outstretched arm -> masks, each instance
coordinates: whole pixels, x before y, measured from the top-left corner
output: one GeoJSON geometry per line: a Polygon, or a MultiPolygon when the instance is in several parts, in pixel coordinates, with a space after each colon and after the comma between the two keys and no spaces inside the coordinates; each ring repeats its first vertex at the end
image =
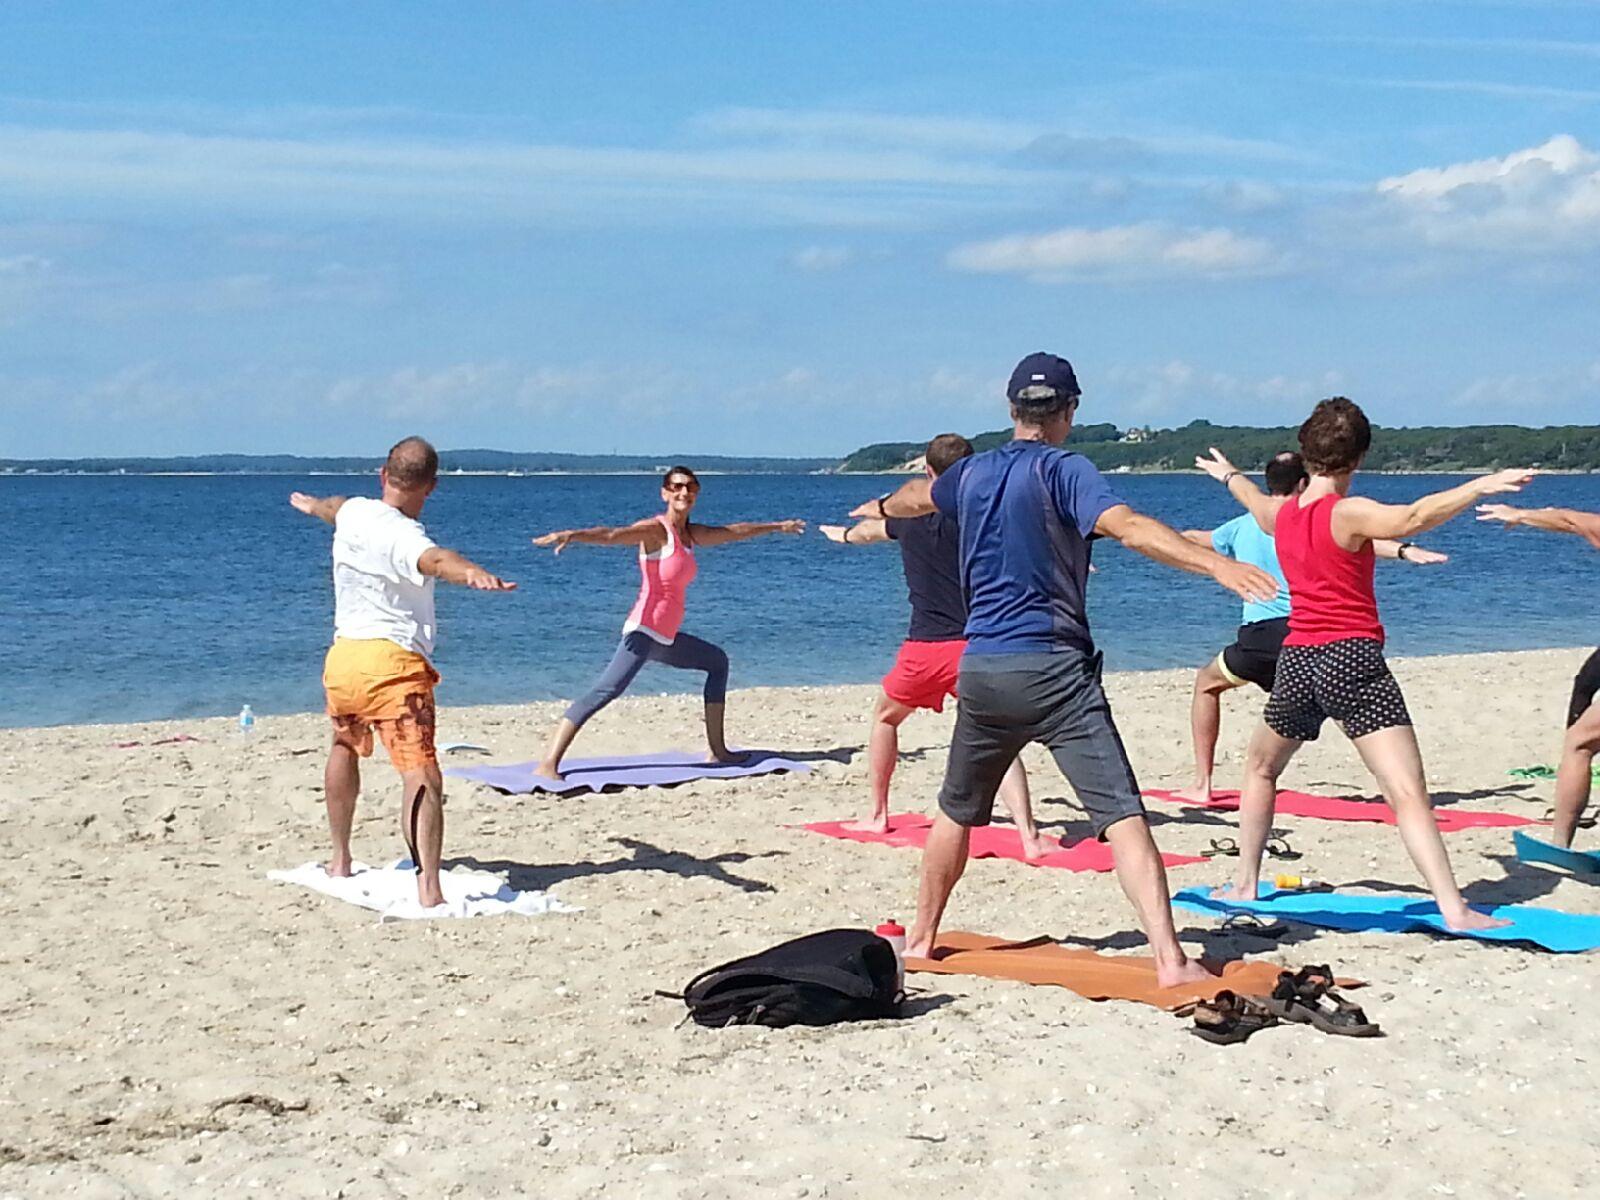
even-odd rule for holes
{"type": "Polygon", "coordinates": [[[335,523],[337,514],[346,501],[346,496],[316,497],[300,492],[292,492],[288,502],[298,511],[322,520],[331,525],[335,523]]]}
{"type": "Polygon", "coordinates": [[[1216,448],[1212,446],[1209,457],[1201,456],[1195,459],[1196,467],[1225,485],[1231,496],[1250,512],[1265,533],[1274,534],[1277,514],[1284,498],[1271,496],[1263,491],[1248,475],[1238,469],[1216,448]]]}
{"type": "Polygon", "coordinates": [[[735,523],[725,526],[708,526],[693,524],[690,528],[692,538],[696,546],[715,546],[775,533],[798,534],[803,533],[806,523],[802,520],[792,519],[775,522],[747,522],[735,523]]]}
{"type": "Polygon", "coordinates": [[[856,507],[849,515],[858,518],[913,517],[935,512],[935,506],[931,497],[931,481],[925,477],[919,477],[907,481],[887,497],[868,501],[856,507]]]}
{"type": "Polygon", "coordinates": [[[1206,530],[1184,530],[1181,535],[1187,540],[1198,545],[1214,548],[1212,538],[1212,531],[1206,530]]]}
{"type": "Polygon", "coordinates": [[[1259,568],[1227,558],[1208,547],[1198,545],[1159,521],[1136,512],[1123,503],[1107,509],[1096,523],[1095,532],[1114,538],[1127,547],[1159,563],[1192,573],[1209,576],[1222,586],[1247,600],[1260,602],[1270,599],[1278,592],[1277,580],[1259,568]]]}
{"type": "Polygon", "coordinates": [[[1418,546],[1414,543],[1398,541],[1391,539],[1373,539],[1372,544],[1376,557],[1403,561],[1413,565],[1436,565],[1450,561],[1448,555],[1418,546]]]}
{"type": "Polygon", "coordinates": [[[837,543],[854,545],[878,543],[890,540],[887,531],[887,522],[881,519],[865,519],[852,526],[830,525],[819,525],[819,529],[829,540],[837,543]]]}
{"type": "Polygon", "coordinates": [[[665,544],[665,532],[660,522],[654,518],[645,518],[629,526],[617,527],[598,526],[581,529],[556,531],[533,538],[531,543],[540,547],[552,547],[555,554],[559,554],[571,543],[599,545],[642,545],[649,551],[657,550],[665,544]]]}
{"type": "Polygon", "coordinates": [[[1548,531],[1574,534],[1583,538],[1600,550],[1600,515],[1571,509],[1553,508],[1525,509],[1503,504],[1480,505],[1477,511],[1479,521],[1500,521],[1509,527],[1524,526],[1548,531]]]}
{"type": "Polygon", "coordinates": [[[1341,544],[1386,538],[1404,540],[1442,525],[1486,496],[1518,491],[1534,476],[1531,470],[1518,468],[1482,476],[1454,488],[1426,495],[1408,504],[1400,505],[1383,504],[1365,497],[1349,497],[1335,507],[1332,518],[1334,538],[1341,544]]]}
{"type": "Polygon", "coordinates": [[[516,590],[517,585],[513,582],[505,581],[455,551],[435,546],[424,552],[418,559],[417,568],[422,574],[435,577],[447,582],[479,590],[496,591],[516,590]]]}

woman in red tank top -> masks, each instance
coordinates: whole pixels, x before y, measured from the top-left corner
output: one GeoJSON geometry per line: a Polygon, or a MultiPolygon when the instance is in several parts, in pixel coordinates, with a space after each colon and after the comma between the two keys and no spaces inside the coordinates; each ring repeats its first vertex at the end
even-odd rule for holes
{"type": "Polygon", "coordinates": [[[1421,756],[1403,696],[1383,656],[1384,631],[1374,595],[1374,539],[1406,539],[1441,525],[1487,495],[1519,490],[1532,476],[1528,470],[1503,471],[1399,506],[1348,495],[1352,478],[1370,445],[1371,427],[1358,405],[1342,397],[1321,401],[1299,431],[1302,457],[1312,478],[1300,496],[1268,497],[1218,453],[1197,463],[1224,483],[1274,539],[1292,599],[1289,626],[1270,699],[1248,750],[1241,804],[1240,865],[1233,886],[1218,893],[1220,899],[1256,899],[1261,858],[1274,813],[1278,779],[1302,744],[1317,738],[1326,719],[1333,718],[1351,740],[1392,808],[1405,847],[1433,894],[1447,927],[1457,930],[1486,929],[1507,923],[1469,909],[1458,887],[1433,814],[1421,756]]]}
{"type": "Polygon", "coordinates": [[[804,521],[746,522],[710,527],[689,520],[701,487],[696,474],[687,467],[675,466],[666,471],[660,492],[667,511],[626,526],[555,531],[533,539],[534,545],[552,548],[557,555],[570,543],[637,546],[642,579],[639,596],[624,625],[622,640],[606,668],[584,696],[573,702],[555,728],[537,773],[559,782],[561,762],[581,727],[598,711],[621,695],[648,662],[704,673],[705,726],[711,758],[722,763],[738,760],[726,746],[724,732],[725,700],[728,671],[728,656],[718,647],[681,630],[686,590],[696,574],[695,550],[772,533],[802,533],[804,521]]]}

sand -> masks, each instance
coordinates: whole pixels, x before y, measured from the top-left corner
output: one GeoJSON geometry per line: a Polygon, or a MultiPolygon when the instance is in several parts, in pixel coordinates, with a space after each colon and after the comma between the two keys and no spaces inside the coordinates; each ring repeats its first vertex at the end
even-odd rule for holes
{"type": "MultiPolygon", "coordinates": [[[[1592,1134],[1600,956],[1558,956],[1435,938],[1297,930],[1281,946],[1215,932],[1212,919],[1178,915],[1189,946],[1323,963],[1371,981],[1361,1000],[1390,1036],[1363,1042],[1286,1026],[1223,1049],[1188,1036],[1183,1020],[1137,1005],[1090,1003],[1062,990],[950,977],[917,976],[909,1021],[786,1031],[681,1027],[682,1005],[652,993],[677,989],[701,968],[806,931],[909,915],[919,860],[914,852],[832,841],[789,826],[851,814],[863,800],[869,687],[737,691],[729,704],[734,740],[840,753],[810,774],[561,801],[513,799],[458,784],[449,797],[446,851],[584,907],[580,914],[377,925],[372,914],[264,878],[324,854],[321,717],[267,717],[248,741],[221,720],[0,732],[0,812],[9,862],[0,963],[0,1196],[168,1196],[250,1192],[274,1196],[1094,1196],[1569,1195],[1584,1189],[1600,1161],[1592,1134]],[[184,732],[203,742],[113,749],[184,732]]],[[[1551,786],[1507,779],[1506,767],[1553,760],[1577,650],[1399,661],[1437,792],[1465,806],[1541,815],[1551,786]]],[[[1140,945],[1113,877],[974,862],[952,904],[949,927],[1127,949],[1140,945]]],[[[1107,685],[1143,783],[1187,783],[1187,671],[1110,675],[1107,685]]],[[[1474,901],[1520,900],[1600,913],[1594,884],[1514,863],[1507,830],[1454,833],[1448,844],[1474,901]]],[[[1284,818],[1307,874],[1335,882],[1417,883],[1393,828],[1284,818]]],[[[676,697],[623,700],[584,733],[577,754],[695,746],[695,702],[676,697]]],[[[486,742],[505,760],[530,756],[557,706],[444,709],[440,738],[486,742]]],[[[927,809],[937,789],[951,714],[917,716],[904,729],[896,808],[927,809]]],[[[355,852],[373,862],[399,855],[395,777],[379,753],[358,820],[355,852]]],[[[1308,790],[1372,795],[1352,749],[1334,733],[1302,755],[1284,782],[1308,790]]],[[[1156,834],[1163,848],[1194,853],[1229,829],[1226,818],[1164,810],[1156,834]]],[[[1086,827],[1060,778],[1031,750],[1042,823],[1076,836],[1086,827]]],[[[1233,783],[1260,696],[1227,697],[1219,784],[1233,783]]],[[[1174,870],[1174,887],[1219,881],[1225,869],[1208,863],[1174,870]]]]}

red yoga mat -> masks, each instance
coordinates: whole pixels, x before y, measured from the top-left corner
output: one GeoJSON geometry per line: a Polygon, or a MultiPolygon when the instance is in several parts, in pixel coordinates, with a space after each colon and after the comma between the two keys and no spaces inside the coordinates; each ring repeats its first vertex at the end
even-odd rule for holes
{"type": "MultiPolygon", "coordinates": [[[[1337,821],[1368,822],[1394,825],[1396,821],[1391,809],[1381,800],[1373,801],[1315,795],[1291,790],[1282,790],[1277,793],[1276,813],[1337,821]]],[[[1458,811],[1447,808],[1435,808],[1434,814],[1441,832],[1454,832],[1470,828],[1521,826],[1535,823],[1531,819],[1507,813],[1458,811]]],[[[1178,797],[1167,789],[1147,789],[1142,793],[1145,797],[1194,808],[1223,811],[1236,811],[1239,807],[1239,793],[1235,791],[1216,791],[1208,804],[1178,797]]]]}
{"type": "MultiPolygon", "coordinates": [[[[1110,846],[1091,838],[1052,851],[1037,859],[1029,860],[1024,856],[1019,835],[1013,827],[992,825],[972,829],[968,856],[973,859],[1000,858],[1023,862],[1030,866],[1047,867],[1077,871],[1108,872],[1114,869],[1114,858],[1110,846]]],[[[870,833],[844,828],[849,822],[837,821],[808,824],[802,828],[833,838],[903,847],[923,847],[933,822],[931,818],[917,814],[892,814],[889,819],[889,830],[885,833],[870,833]]],[[[1205,862],[1205,858],[1163,853],[1163,861],[1168,867],[1205,862]]]]}

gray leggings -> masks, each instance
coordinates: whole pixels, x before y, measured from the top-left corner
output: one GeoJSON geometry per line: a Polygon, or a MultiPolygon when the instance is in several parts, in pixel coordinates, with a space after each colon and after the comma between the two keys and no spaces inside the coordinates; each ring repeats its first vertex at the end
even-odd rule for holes
{"type": "Polygon", "coordinates": [[[588,693],[574,702],[565,713],[565,718],[580,728],[597,712],[622,694],[647,662],[657,662],[677,669],[703,671],[706,675],[704,698],[707,705],[725,702],[730,660],[721,648],[686,633],[679,633],[670,645],[659,643],[641,631],[635,630],[625,635],[611,661],[588,693]]]}

